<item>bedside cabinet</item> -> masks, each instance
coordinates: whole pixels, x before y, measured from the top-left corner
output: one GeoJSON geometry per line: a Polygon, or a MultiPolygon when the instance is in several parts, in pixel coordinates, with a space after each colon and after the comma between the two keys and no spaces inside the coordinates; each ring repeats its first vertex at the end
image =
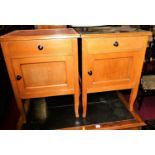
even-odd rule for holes
{"type": "Polygon", "coordinates": [[[23,99],[27,99],[44,97],[61,95],[74,94],[75,113],[75,117],[79,117],[78,109],[79,107],[79,93],[78,70],[78,55],[77,38],[80,36],[77,32],[70,28],[69,29],[65,28],[66,29],[44,30],[25,30],[15,31],[5,35],[1,37],[1,43],[4,56],[10,78],[16,99],[21,115],[24,121],[26,120],[24,111],[23,106],[23,99]]]}
{"type": "Polygon", "coordinates": [[[131,29],[129,32],[120,32],[118,28],[114,31],[113,28],[104,28],[102,29],[100,28],[95,30],[84,31],[76,30],[81,34],[82,40],[82,95],[83,113],[83,117],[86,117],[87,105],[87,93],[91,93],[116,90],[131,89],[131,93],[129,103],[129,108],[132,112],[134,102],[137,94],[144,58],[148,40],[151,35],[151,32],[136,31],[131,29]]]}

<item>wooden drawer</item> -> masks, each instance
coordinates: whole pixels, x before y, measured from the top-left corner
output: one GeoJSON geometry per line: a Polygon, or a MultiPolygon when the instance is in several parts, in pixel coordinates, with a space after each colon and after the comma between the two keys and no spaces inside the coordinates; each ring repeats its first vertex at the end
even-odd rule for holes
{"type": "Polygon", "coordinates": [[[143,46],[146,46],[146,37],[110,37],[108,38],[88,38],[84,41],[86,41],[86,46],[89,54],[105,53],[110,52],[116,52],[127,51],[131,51],[143,48],[143,46]]]}
{"type": "Polygon", "coordinates": [[[8,42],[9,55],[12,57],[20,57],[31,56],[48,55],[72,55],[72,44],[70,39],[53,39],[51,40],[41,40],[23,41],[14,41],[8,42]]]}

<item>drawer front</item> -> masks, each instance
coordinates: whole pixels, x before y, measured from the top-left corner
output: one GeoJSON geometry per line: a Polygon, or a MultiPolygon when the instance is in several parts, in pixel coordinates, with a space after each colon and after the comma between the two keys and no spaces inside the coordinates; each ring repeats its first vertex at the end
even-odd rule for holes
{"type": "Polygon", "coordinates": [[[146,46],[146,37],[110,37],[106,38],[87,38],[85,41],[88,53],[91,54],[103,53],[112,52],[113,52],[130,51],[140,49],[146,46]]]}
{"type": "Polygon", "coordinates": [[[8,42],[9,55],[12,57],[20,57],[29,56],[33,56],[46,55],[44,54],[51,55],[72,55],[72,43],[70,39],[54,39],[50,40],[42,40],[24,41],[18,41],[8,42]]]}

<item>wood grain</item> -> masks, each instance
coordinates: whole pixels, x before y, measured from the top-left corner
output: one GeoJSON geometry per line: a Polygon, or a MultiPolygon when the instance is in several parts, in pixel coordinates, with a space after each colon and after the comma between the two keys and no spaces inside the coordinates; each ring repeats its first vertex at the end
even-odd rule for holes
{"type": "Polygon", "coordinates": [[[20,122],[26,122],[26,117],[23,105],[23,99],[27,99],[44,97],[51,96],[66,95],[70,94],[74,95],[75,107],[75,116],[79,117],[78,109],[79,107],[79,97],[78,64],[78,54],[77,39],[80,35],[73,29],[67,29],[63,29],[43,30],[21,30],[12,32],[0,37],[3,52],[9,75],[12,85],[16,100],[20,113],[20,122]],[[39,48],[38,46],[42,46],[39,48]]]}
{"type": "Polygon", "coordinates": [[[123,37],[119,36],[121,37],[106,37],[92,38],[88,38],[86,42],[87,48],[89,54],[95,54],[100,53],[115,52],[130,51],[134,49],[135,50],[143,48],[144,45],[145,47],[145,43],[146,41],[145,36],[133,37],[135,36],[131,37],[125,36],[127,37],[123,37]],[[116,41],[118,44],[118,46],[117,47],[113,45],[116,41]],[[134,41],[134,45],[133,43],[134,41]]]}
{"type": "Polygon", "coordinates": [[[33,57],[33,58],[13,59],[12,61],[14,73],[15,73],[14,77],[15,79],[18,74],[22,77],[20,80],[16,80],[16,82],[18,86],[19,93],[22,99],[23,98],[35,98],[37,94],[41,97],[45,95],[46,93],[46,96],[55,95],[59,92],[58,94],[69,94],[74,91],[73,78],[74,77],[73,72],[73,57],[71,56],[62,56],[60,57],[41,57],[37,58],[33,57]]]}
{"type": "Polygon", "coordinates": [[[148,40],[151,34],[150,32],[130,32],[126,33],[113,33],[105,34],[107,33],[101,34],[103,33],[97,34],[87,34],[81,33],[82,41],[82,81],[83,113],[83,117],[86,117],[87,105],[87,94],[90,93],[108,91],[116,90],[131,89],[131,94],[129,104],[130,109],[132,112],[134,103],[137,95],[138,87],[143,63],[148,40]],[[113,44],[117,41],[117,45],[113,44]]]}
{"type": "Polygon", "coordinates": [[[12,41],[8,42],[7,45],[9,49],[8,53],[12,58],[27,57],[37,56],[56,55],[60,56],[63,55],[72,55],[72,43],[70,39],[52,39],[50,40],[38,40],[20,41],[15,41],[17,42],[12,41]],[[40,51],[39,46],[43,48],[40,51]]]}
{"type": "Polygon", "coordinates": [[[59,39],[70,38],[74,38],[76,37],[77,38],[81,36],[73,29],[71,28],[62,28],[60,29],[44,29],[28,30],[17,30],[9,33],[0,37],[0,41],[15,41],[19,40],[17,41],[32,40],[52,39],[56,38],[59,39]]]}
{"type": "Polygon", "coordinates": [[[66,25],[35,25],[35,28],[38,29],[55,29],[62,28],[66,28],[66,25]]]}

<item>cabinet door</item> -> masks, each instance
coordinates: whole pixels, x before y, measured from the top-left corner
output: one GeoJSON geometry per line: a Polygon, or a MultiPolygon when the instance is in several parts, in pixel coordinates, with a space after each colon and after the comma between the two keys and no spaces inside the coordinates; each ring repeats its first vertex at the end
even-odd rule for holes
{"type": "Polygon", "coordinates": [[[92,55],[94,54],[88,56],[88,91],[91,92],[95,92],[102,91],[125,89],[131,88],[134,86],[136,78],[137,72],[141,71],[141,66],[139,66],[139,61],[143,61],[142,56],[144,55],[139,51],[136,52],[122,52],[116,53],[96,54],[92,55]]]}
{"type": "Polygon", "coordinates": [[[72,94],[74,89],[73,84],[73,74],[74,76],[73,69],[73,57],[71,56],[59,56],[55,57],[35,57],[31,58],[15,59],[12,60],[15,77],[21,98],[25,98],[42,97],[55,95],[72,94]]]}

